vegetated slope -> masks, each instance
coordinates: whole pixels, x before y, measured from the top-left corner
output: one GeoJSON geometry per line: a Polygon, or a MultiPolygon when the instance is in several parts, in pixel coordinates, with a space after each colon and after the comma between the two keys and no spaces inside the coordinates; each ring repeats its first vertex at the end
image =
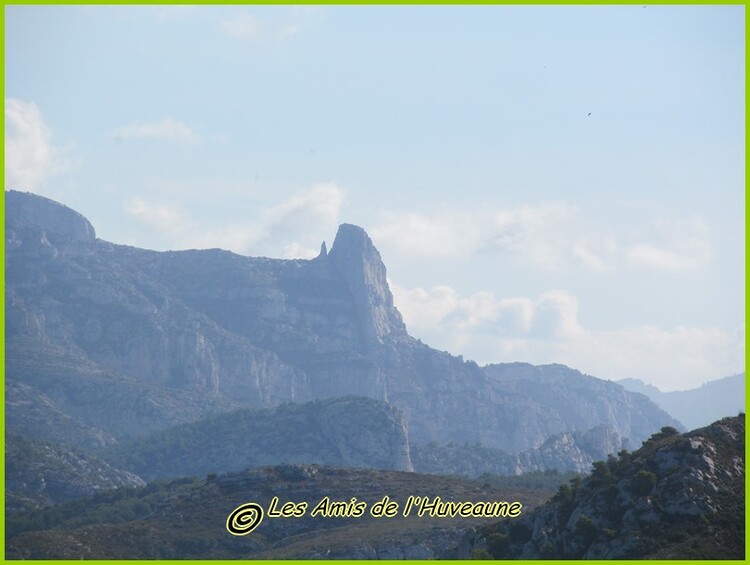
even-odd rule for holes
{"type": "Polygon", "coordinates": [[[416,472],[450,474],[475,478],[485,474],[504,475],[516,475],[537,471],[586,472],[590,469],[593,462],[630,447],[630,441],[622,438],[608,426],[601,425],[586,431],[564,432],[551,437],[540,446],[515,454],[510,454],[501,450],[474,445],[455,445],[439,446],[434,443],[421,446],[411,445],[411,458],[416,472]]]}
{"type": "Polygon", "coordinates": [[[345,467],[359,467],[411,471],[407,431],[403,415],[393,407],[383,402],[361,397],[346,397],[299,404],[287,404],[271,409],[255,410],[243,409],[217,415],[121,443],[101,453],[102,457],[119,467],[130,470],[147,480],[185,476],[196,476],[285,463],[315,463],[345,467]]]}
{"type": "Polygon", "coordinates": [[[266,408],[289,402],[353,395],[387,401],[403,411],[414,443],[477,443],[515,453],[539,446],[552,435],[607,425],[624,438],[639,441],[664,425],[680,425],[643,396],[560,365],[538,367],[515,363],[485,367],[433,349],[409,336],[393,301],[380,255],[363,229],[343,223],[329,252],[324,248],[315,260],[281,260],[247,257],[215,249],[159,253],[98,240],[90,223],[77,212],[40,196],[9,191],[6,196],[6,384],[12,392],[7,407],[9,422],[23,422],[33,437],[71,446],[88,448],[203,418],[212,413],[240,408],[266,408]]]}
{"type": "Polygon", "coordinates": [[[515,559],[569,558],[600,559],[743,559],[745,548],[745,462],[744,457],[745,419],[743,414],[682,435],[669,427],[654,435],[638,450],[597,462],[589,476],[562,486],[550,502],[511,523],[502,523],[486,529],[475,547],[475,556],[515,559]]]}
{"type": "Polygon", "coordinates": [[[745,372],[739,374],[707,382],[697,388],[686,390],[663,392],[656,387],[645,383],[637,379],[623,379],[617,382],[628,390],[646,395],[650,399],[677,419],[689,429],[693,429],[707,425],[721,418],[731,416],[745,410],[745,372]]]}
{"type": "Polygon", "coordinates": [[[517,487],[510,488],[461,479],[392,471],[335,468],[312,465],[286,465],[227,474],[202,480],[179,480],[101,494],[48,509],[37,514],[14,518],[8,525],[12,534],[6,545],[9,559],[139,559],[368,558],[431,558],[446,555],[476,527],[494,522],[497,518],[420,518],[413,514],[409,517],[373,518],[368,510],[387,495],[402,508],[410,495],[457,501],[520,501],[524,512],[542,502],[553,491],[535,491],[517,487]],[[225,527],[228,515],[238,506],[248,502],[258,502],[267,513],[256,530],[243,537],[229,535],[225,527]],[[311,516],[312,509],[325,497],[332,501],[365,501],[368,511],[361,518],[311,516]],[[274,518],[268,515],[269,503],[275,495],[282,502],[308,502],[307,514],[298,518],[274,518]]]}
{"type": "Polygon", "coordinates": [[[67,449],[63,447],[6,434],[5,445],[5,501],[6,513],[37,510],[43,507],[90,495],[97,491],[125,487],[144,486],[145,482],[141,478],[131,473],[113,467],[96,457],[67,449]]]}

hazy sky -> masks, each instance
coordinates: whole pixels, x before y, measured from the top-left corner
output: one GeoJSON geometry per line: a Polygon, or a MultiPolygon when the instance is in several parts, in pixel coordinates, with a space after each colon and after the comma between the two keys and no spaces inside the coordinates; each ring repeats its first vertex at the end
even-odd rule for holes
{"type": "Polygon", "coordinates": [[[222,247],[247,255],[314,257],[322,240],[332,243],[339,222],[357,223],[367,230],[387,264],[392,290],[410,332],[432,346],[484,363],[505,361],[560,362],[605,379],[640,378],[665,390],[690,388],[744,369],[744,6],[637,6],[305,7],[101,7],[6,6],[5,187],[36,192],[65,203],[90,218],[100,238],[155,249],[222,247]]]}

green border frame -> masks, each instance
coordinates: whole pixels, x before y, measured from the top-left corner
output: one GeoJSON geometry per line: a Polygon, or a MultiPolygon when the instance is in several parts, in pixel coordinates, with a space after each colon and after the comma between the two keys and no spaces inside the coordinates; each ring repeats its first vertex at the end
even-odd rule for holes
{"type": "MultiPolygon", "coordinates": [[[[285,0],[267,0],[259,2],[250,2],[239,0],[225,0],[215,3],[198,0],[169,0],[159,1],[137,0],[81,0],[77,2],[32,0],[18,0],[7,2],[3,0],[3,8],[0,18],[3,39],[2,46],[2,91],[5,96],[5,7],[16,5],[208,5],[216,4],[229,5],[422,5],[625,5],[644,5],[643,1],[629,0],[618,1],[606,0],[525,0],[515,1],[471,0],[464,2],[445,0],[377,0],[363,1],[329,0],[321,2],[313,0],[300,0],[296,2],[285,0]]],[[[660,0],[656,2],[646,0],[645,5],[745,5],[745,196],[744,208],[745,216],[745,227],[744,238],[745,248],[744,313],[747,321],[749,309],[747,299],[747,268],[748,250],[747,215],[748,211],[747,192],[747,131],[748,127],[747,76],[747,30],[750,19],[747,8],[748,0],[726,0],[715,2],[704,0],[660,0]]],[[[0,390],[1,411],[3,416],[0,425],[3,439],[0,449],[0,482],[0,520],[3,534],[0,540],[0,557],[5,564],[5,353],[5,298],[0,305],[0,362],[2,366],[2,386],[0,390]]],[[[236,565],[240,560],[120,560],[129,563],[164,563],[169,564],[204,563],[217,563],[236,565]]],[[[748,478],[745,474],[745,560],[749,559],[750,541],[748,537],[748,518],[750,514],[747,505],[748,478]]],[[[0,272],[0,283],[5,297],[5,237],[0,242],[0,256],[3,262],[0,272]]],[[[19,561],[11,560],[12,563],[80,563],[75,560],[37,560],[19,561]]],[[[0,201],[0,226],[5,234],[5,196],[4,191],[0,201]]],[[[571,562],[566,560],[528,560],[522,562],[542,564],[571,562]]],[[[409,560],[381,560],[373,563],[392,564],[419,562],[409,560]]],[[[743,560],[704,560],[700,563],[737,563],[743,560]]],[[[336,560],[335,563],[355,564],[369,562],[365,560],[336,560]]],[[[107,564],[116,560],[84,560],[84,563],[107,564]]],[[[618,560],[617,563],[642,563],[637,560],[618,560]]],[[[461,564],[467,562],[446,560],[439,563],[461,564]]],[[[278,561],[251,560],[255,563],[277,563],[278,561]]],[[[745,392],[745,407],[750,396],[746,385],[745,392]]],[[[747,461],[748,445],[746,436],[745,445],[745,461],[747,461]]],[[[610,563],[604,560],[592,560],[591,563],[610,563]]],[[[5,137],[1,143],[5,155],[5,137]]],[[[747,346],[745,352],[745,368],[747,365],[747,346]]],[[[315,561],[299,561],[306,564],[315,561]]],[[[507,563],[514,563],[519,561],[503,561],[507,563]]]]}

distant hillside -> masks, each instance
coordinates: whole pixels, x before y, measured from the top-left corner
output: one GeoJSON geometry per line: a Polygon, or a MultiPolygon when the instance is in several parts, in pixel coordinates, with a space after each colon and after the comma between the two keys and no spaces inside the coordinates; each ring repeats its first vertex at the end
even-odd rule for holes
{"type": "Polygon", "coordinates": [[[345,467],[362,467],[408,471],[412,470],[406,426],[402,413],[386,403],[362,397],[347,397],[300,404],[286,404],[273,409],[257,410],[236,410],[127,441],[101,452],[100,456],[117,466],[131,471],[148,480],[186,476],[197,476],[271,465],[298,463],[315,463],[345,467]]]}
{"type": "Polygon", "coordinates": [[[502,559],[743,559],[745,555],[745,418],[743,414],[682,435],[669,427],[654,435],[632,454],[624,451],[617,456],[596,463],[591,474],[561,487],[551,501],[517,520],[498,524],[485,530],[480,538],[474,540],[474,556],[502,559]]]}
{"type": "Polygon", "coordinates": [[[63,447],[10,435],[6,435],[5,444],[5,498],[6,512],[32,511],[47,506],[90,495],[96,492],[122,487],[144,486],[144,482],[141,478],[131,473],[113,467],[96,457],[67,449],[63,447]]]}
{"type": "Polygon", "coordinates": [[[745,411],[745,372],[713,381],[706,382],[699,388],[680,391],[663,392],[656,387],[643,382],[637,379],[624,379],[617,382],[627,389],[645,395],[690,429],[707,425],[721,418],[737,415],[741,411],[745,411]]]}
{"type": "Polygon", "coordinates": [[[7,558],[12,559],[439,559],[448,554],[478,527],[493,522],[493,518],[445,518],[415,517],[373,518],[367,513],[359,518],[309,516],[313,507],[327,495],[332,501],[350,501],[353,496],[371,506],[386,495],[402,507],[410,495],[457,501],[520,501],[524,511],[534,508],[554,492],[503,485],[498,478],[491,483],[403,472],[332,468],[312,465],[286,465],[233,473],[202,480],[181,479],[165,483],[152,483],[145,487],[104,493],[31,514],[12,518],[8,525],[11,534],[6,544],[7,558]],[[227,515],[241,503],[257,502],[266,509],[275,495],[282,501],[309,502],[308,512],[302,518],[273,518],[266,516],[256,530],[244,537],[231,536],[225,529],[227,515]]]}
{"type": "Polygon", "coordinates": [[[454,445],[440,446],[433,444],[422,446],[411,445],[411,456],[415,471],[428,473],[451,474],[475,478],[485,474],[504,475],[517,475],[536,471],[589,472],[594,461],[606,458],[608,454],[614,454],[630,446],[629,441],[620,437],[616,432],[606,426],[601,425],[584,432],[566,432],[552,436],[540,446],[517,454],[510,454],[501,450],[475,445],[454,445]]]}

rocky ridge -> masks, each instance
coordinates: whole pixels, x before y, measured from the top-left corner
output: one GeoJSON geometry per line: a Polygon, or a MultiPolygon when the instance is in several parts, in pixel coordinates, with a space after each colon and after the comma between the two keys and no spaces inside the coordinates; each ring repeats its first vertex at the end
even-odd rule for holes
{"type": "Polygon", "coordinates": [[[285,404],[272,409],[253,410],[241,409],[209,417],[194,423],[186,424],[123,442],[99,453],[101,457],[118,467],[129,470],[148,480],[190,476],[202,477],[211,474],[282,464],[314,463],[342,467],[360,467],[391,470],[412,471],[406,425],[403,415],[393,407],[383,402],[361,397],[344,397],[301,404],[285,404]]]}
{"type": "Polygon", "coordinates": [[[434,444],[423,446],[412,446],[411,453],[415,471],[426,473],[451,474],[476,478],[486,474],[497,475],[518,475],[535,471],[588,472],[593,462],[630,447],[631,443],[607,426],[601,425],[586,431],[566,432],[552,436],[540,446],[515,454],[510,454],[501,450],[479,446],[462,445],[438,446],[434,444]]]}
{"type": "Polygon", "coordinates": [[[63,448],[59,446],[8,435],[5,442],[5,485],[6,513],[25,511],[31,511],[114,488],[144,486],[145,482],[136,475],[111,466],[97,457],[63,448]]]}
{"type": "Polygon", "coordinates": [[[742,414],[685,434],[668,427],[655,434],[633,453],[625,452],[596,463],[590,476],[563,486],[547,504],[511,523],[499,524],[485,530],[482,537],[473,540],[478,557],[486,553],[497,559],[743,559],[745,546],[745,458],[745,418],[742,414]]]}

